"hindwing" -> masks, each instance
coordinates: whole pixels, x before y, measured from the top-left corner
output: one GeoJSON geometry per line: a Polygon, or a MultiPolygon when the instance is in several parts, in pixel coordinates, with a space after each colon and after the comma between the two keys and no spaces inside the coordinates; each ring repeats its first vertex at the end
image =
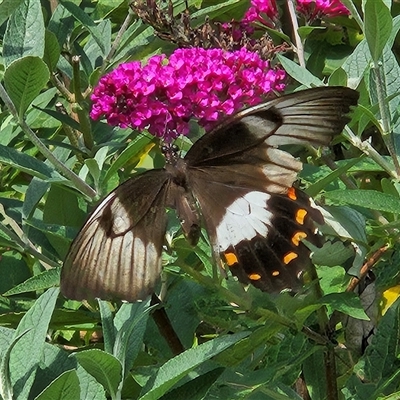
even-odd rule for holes
{"type": "Polygon", "coordinates": [[[166,214],[165,209],[170,183],[169,178],[164,170],[151,170],[125,182],[103,200],[87,220],[72,244],[61,273],[61,291],[66,297],[80,300],[98,297],[104,299],[123,299],[129,301],[134,301],[145,298],[153,292],[161,271],[161,255],[166,229],[166,214]]]}
{"type": "Polygon", "coordinates": [[[342,131],[348,119],[345,115],[357,101],[358,93],[348,88],[327,87],[307,90],[278,98],[269,102],[245,110],[221,125],[194,144],[187,155],[189,185],[198,201],[212,244],[214,256],[217,260],[222,259],[242,283],[251,283],[263,290],[271,292],[288,288],[295,289],[301,284],[300,275],[310,261],[308,248],[301,242],[302,238],[316,245],[321,241],[315,231],[313,220],[322,224],[322,214],[312,206],[308,197],[292,187],[302,166],[292,155],[277,148],[276,145],[297,144],[325,144],[342,131]]]}

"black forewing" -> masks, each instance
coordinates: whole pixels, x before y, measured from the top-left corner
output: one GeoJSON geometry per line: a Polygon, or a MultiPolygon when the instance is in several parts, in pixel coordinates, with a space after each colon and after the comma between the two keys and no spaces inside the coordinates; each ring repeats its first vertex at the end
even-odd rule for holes
{"type": "MultiPolygon", "coordinates": [[[[358,92],[346,87],[319,87],[289,94],[244,110],[226,119],[194,144],[185,157],[188,164],[199,167],[203,166],[229,164],[233,156],[244,156],[247,150],[263,143],[269,146],[279,146],[289,144],[304,144],[327,145],[331,140],[333,136],[341,132],[348,119],[345,115],[350,111],[350,106],[356,105],[359,96],[358,92]]],[[[251,164],[251,159],[245,159],[251,164]]]]}
{"type": "Polygon", "coordinates": [[[150,170],[125,182],[107,196],[90,216],[73,242],[61,272],[61,291],[66,297],[79,300],[92,298],[113,299],[121,299],[129,301],[134,301],[145,298],[153,292],[161,271],[161,254],[166,228],[166,221],[165,202],[168,196],[169,178],[165,170],[150,170]]]}
{"type": "MultiPolygon", "coordinates": [[[[199,203],[213,247],[216,258],[230,252],[238,259],[236,264],[231,259],[230,263],[249,275],[255,265],[264,266],[270,280],[263,275],[264,282],[258,281],[258,287],[268,290],[272,287],[272,274],[283,270],[288,266],[292,267],[291,276],[296,276],[304,266],[304,250],[298,251],[297,260],[287,263],[282,260],[285,253],[278,249],[279,237],[291,239],[292,230],[277,221],[285,221],[293,212],[288,213],[278,208],[272,209],[270,204],[279,201],[279,196],[285,196],[293,184],[302,165],[289,154],[277,148],[278,145],[295,144],[328,144],[333,137],[341,132],[348,120],[345,114],[357,103],[358,93],[348,88],[338,87],[323,87],[303,91],[284,96],[241,112],[224,122],[193,145],[185,158],[188,166],[188,181],[199,203]],[[248,257],[242,251],[246,246],[253,253],[248,257]],[[257,246],[250,245],[252,240],[257,242],[257,246]]],[[[317,240],[312,226],[306,217],[300,227],[312,242],[317,240]]],[[[304,207],[304,198],[301,203],[290,199],[292,210],[299,209],[309,211],[309,206],[304,207]]],[[[284,287],[285,282],[280,282],[277,289],[284,287]]],[[[318,219],[320,214],[316,210],[313,215],[318,219]]],[[[245,280],[237,273],[240,279],[247,283],[250,279],[245,280]]],[[[287,250],[290,254],[290,245],[287,250]]],[[[286,282],[288,287],[292,285],[286,282]]]]}

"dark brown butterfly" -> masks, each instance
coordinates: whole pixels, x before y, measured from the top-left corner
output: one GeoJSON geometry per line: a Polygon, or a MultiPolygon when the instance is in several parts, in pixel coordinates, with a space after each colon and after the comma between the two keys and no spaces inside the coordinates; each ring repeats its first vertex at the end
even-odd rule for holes
{"type": "Polygon", "coordinates": [[[345,115],[357,102],[358,93],[348,88],[340,87],[321,87],[286,95],[240,112],[224,121],[194,144],[184,158],[179,158],[175,145],[163,147],[166,163],[165,168],[147,171],[130,179],[118,187],[103,200],[88,219],[72,244],[61,273],[61,291],[66,297],[76,299],[100,298],[133,301],[144,298],[153,292],[161,271],[161,255],[164,243],[167,221],[166,207],[174,208],[180,220],[184,234],[192,246],[198,242],[202,222],[208,232],[215,261],[224,261],[242,283],[250,283],[265,291],[279,291],[285,288],[297,288],[301,283],[300,274],[309,261],[309,249],[300,241],[305,238],[311,243],[319,244],[312,220],[322,223],[322,214],[310,204],[310,200],[304,193],[292,187],[303,164],[277,146],[291,144],[327,145],[333,137],[341,132],[348,119],[345,115]]]}

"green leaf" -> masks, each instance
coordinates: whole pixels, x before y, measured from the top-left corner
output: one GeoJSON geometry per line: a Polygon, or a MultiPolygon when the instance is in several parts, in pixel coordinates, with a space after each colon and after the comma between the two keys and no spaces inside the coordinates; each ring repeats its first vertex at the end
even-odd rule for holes
{"type": "MultiPolygon", "coordinates": [[[[319,266],[317,270],[318,272],[319,281],[321,288],[325,294],[334,293],[340,293],[345,291],[348,284],[349,278],[346,274],[346,270],[337,263],[337,266],[331,267],[327,267],[323,265],[319,266]]],[[[341,243],[340,241],[336,243],[341,243]]],[[[314,257],[313,260],[314,263],[314,257]]]]}
{"type": "Polygon", "coordinates": [[[105,56],[105,45],[103,41],[103,38],[94,21],[89,17],[87,13],[86,13],[75,4],[71,1],[63,0],[58,1],[70,12],[72,16],[84,26],[91,34],[105,56]]]}
{"type": "Polygon", "coordinates": [[[40,58],[32,56],[28,56],[12,62],[5,72],[4,79],[6,89],[18,112],[19,117],[22,119],[25,112],[33,100],[39,95],[40,91],[44,88],[50,77],[49,71],[45,63],[40,58]]]}
{"type": "Polygon", "coordinates": [[[69,370],[71,371],[66,371],[59,376],[44,390],[34,399],[37,400],[41,400],[56,399],[61,400],[80,399],[80,387],[79,380],[77,374],[75,370],[69,370]]]}
{"type": "Polygon", "coordinates": [[[134,138],[113,163],[106,173],[103,182],[105,183],[119,170],[125,165],[129,162],[130,165],[136,165],[145,154],[146,156],[153,146],[154,148],[154,143],[150,136],[140,135],[134,138]]]}
{"type": "Polygon", "coordinates": [[[354,249],[350,246],[346,246],[343,242],[339,241],[333,243],[327,240],[321,248],[313,249],[313,253],[312,257],[313,263],[326,266],[331,266],[331,267],[343,265],[345,261],[354,256],[354,249]]]}
{"type": "Polygon", "coordinates": [[[39,179],[35,177],[31,181],[26,191],[22,209],[23,216],[26,218],[29,218],[42,197],[45,195],[50,187],[50,183],[39,179]]]}
{"type": "Polygon", "coordinates": [[[397,35],[400,29],[400,15],[398,15],[393,18],[392,23],[393,25],[392,30],[388,43],[388,48],[392,48],[397,35]]]}
{"type": "Polygon", "coordinates": [[[142,391],[143,395],[139,399],[144,400],[156,399],[163,395],[188,373],[203,362],[220,353],[226,349],[247,336],[250,332],[242,332],[227,336],[222,336],[200,345],[198,347],[190,349],[166,362],[158,371],[154,377],[148,381],[142,391]]]}
{"type": "Polygon", "coordinates": [[[43,212],[43,223],[54,225],[54,228],[58,228],[54,235],[52,230],[46,236],[50,243],[57,251],[61,258],[65,257],[69,247],[69,242],[65,235],[61,236],[66,226],[67,227],[75,227],[80,226],[83,222],[85,215],[79,207],[78,200],[76,194],[62,186],[52,185],[47,195],[47,198],[43,212]]]}
{"type": "Polygon", "coordinates": [[[185,384],[169,392],[160,398],[163,400],[200,400],[205,399],[208,392],[211,387],[214,383],[221,375],[225,369],[223,368],[216,368],[201,375],[196,378],[191,380],[185,384]]]}
{"type": "Polygon", "coordinates": [[[0,11],[0,25],[4,25],[3,24],[6,20],[10,18],[10,17],[13,13],[20,5],[24,0],[3,0],[1,4],[0,11]]]}
{"type": "MultiPolygon", "coordinates": [[[[34,58],[42,59],[44,52],[44,42],[45,32],[43,14],[41,7],[40,1],[34,0],[24,0],[13,13],[9,19],[4,37],[3,50],[3,55],[7,68],[15,61],[30,56],[38,56],[34,58]]],[[[2,3],[0,8],[4,8],[2,3]]]]}
{"type": "Polygon", "coordinates": [[[43,59],[45,62],[49,70],[52,72],[55,70],[57,63],[61,53],[61,49],[56,36],[52,31],[46,30],[45,35],[45,44],[44,55],[43,59]]]}
{"type": "Polygon", "coordinates": [[[399,300],[391,307],[390,307],[380,321],[370,344],[354,369],[355,375],[364,377],[364,381],[373,382],[377,385],[377,389],[375,393],[370,391],[368,398],[372,399],[377,398],[381,393],[378,386],[386,387],[386,391],[390,388],[389,385],[394,388],[398,385],[399,379],[398,375],[400,372],[400,361],[398,357],[398,339],[400,336],[400,302],[399,300]]]}
{"type": "Polygon", "coordinates": [[[98,300],[99,307],[101,318],[103,335],[104,339],[104,351],[109,354],[113,354],[114,343],[115,343],[116,330],[113,323],[113,317],[110,306],[110,302],[99,299],[98,300]]]}
{"type": "Polygon", "coordinates": [[[0,260],[0,293],[3,293],[12,288],[19,283],[23,282],[31,276],[30,268],[28,266],[25,259],[20,252],[12,251],[3,251],[0,260]]]}
{"type": "MultiPolygon", "coordinates": [[[[45,343],[40,367],[37,371],[35,384],[30,393],[29,399],[40,394],[64,373],[68,371],[75,370],[79,380],[80,396],[74,396],[66,397],[66,400],[106,400],[105,392],[102,386],[89,374],[79,364],[74,356],[69,354],[62,348],[49,343],[45,343]]],[[[0,328],[0,341],[7,333],[4,328],[0,328]]],[[[58,399],[58,396],[49,396],[45,399],[58,399]]],[[[63,321],[69,322],[63,314],[63,321]]],[[[67,391],[67,385],[63,386],[67,391]]]]}
{"type": "Polygon", "coordinates": [[[64,178],[60,175],[53,169],[41,161],[33,157],[21,152],[7,146],[0,145],[0,163],[12,166],[18,170],[47,181],[64,181],[64,178]]]}
{"type": "Polygon", "coordinates": [[[382,0],[367,0],[365,4],[365,21],[364,26],[365,36],[374,62],[378,62],[382,54],[384,48],[387,43],[392,31],[392,19],[390,11],[386,5],[384,4],[382,0]]]}
{"type": "Polygon", "coordinates": [[[124,379],[131,368],[143,345],[143,339],[146,329],[149,316],[150,306],[150,300],[133,303],[124,303],[120,308],[114,318],[114,325],[117,331],[114,344],[113,355],[120,361],[123,366],[124,375],[124,379]]]}
{"type": "Polygon", "coordinates": [[[15,332],[15,337],[28,330],[29,330],[16,344],[10,356],[10,369],[11,381],[13,385],[14,399],[27,399],[35,378],[36,372],[43,355],[43,348],[49,324],[59,292],[58,288],[53,288],[48,290],[38,298],[31,309],[22,318],[15,332]]]}
{"type": "Polygon", "coordinates": [[[114,399],[122,379],[122,365],[116,358],[109,354],[97,349],[92,349],[76,353],[75,356],[82,367],[98,381],[114,399]]]}
{"type": "Polygon", "coordinates": [[[310,197],[314,197],[324,189],[328,184],[332,182],[346,172],[352,167],[360,162],[364,157],[358,157],[351,160],[346,160],[341,166],[330,173],[326,176],[308,187],[306,191],[310,197]]]}
{"type": "Polygon", "coordinates": [[[317,77],[312,74],[306,69],[300,66],[294,62],[283,56],[277,53],[277,57],[282,66],[289,75],[294,79],[302,84],[308,88],[314,86],[324,86],[324,83],[317,77]]]}
{"type": "Polygon", "coordinates": [[[334,202],[351,204],[370,209],[396,214],[400,214],[400,202],[398,198],[392,195],[372,190],[365,190],[358,189],[354,190],[338,190],[324,193],[324,197],[334,202]]]}
{"type": "Polygon", "coordinates": [[[3,294],[3,296],[7,296],[46,289],[58,285],[60,280],[60,269],[53,268],[45,271],[34,276],[28,279],[24,282],[15,286],[3,294]]]}
{"type": "Polygon", "coordinates": [[[311,399],[322,399],[326,398],[327,390],[327,386],[326,377],[325,373],[320,373],[326,369],[324,357],[324,353],[323,349],[318,349],[320,350],[313,353],[304,361],[303,365],[303,369],[304,379],[311,399]]]}
{"type": "Polygon", "coordinates": [[[331,293],[324,296],[320,299],[320,303],[330,306],[334,310],[339,311],[354,318],[362,320],[369,320],[369,317],[365,313],[363,309],[361,304],[360,299],[355,293],[345,292],[343,293],[331,293]]]}
{"type": "Polygon", "coordinates": [[[310,34],[312,32],[316,30],[324,30],[324,32],[327,28],[326,27],[316,26],[302,26],[298,28],[298,33],[299,35],[303,40],[307,38],[310,34]]]}
{"type": "Polygon", "coordinates": [[[29,330],[29,328],[18,335],[9,343],[7,348],[2,355],[0,367],[0,393],[1,397],[5,400],[13,400],[13,390],[11,381],[10,376],[10,365],[9,367],[10,359],[10,354],[14,347],[17,343],[29,330]]]}
{"type": "Polygon", "coordinates": [[[357,46],[343,64],[342,67],[346,73],[348,77],[348,83],[349,87],[356,88],[359,84],[364,76],[365,73],[369,66],[371,59],[370,51],[369,50],[367,41],[364,38],[357,46]]]}

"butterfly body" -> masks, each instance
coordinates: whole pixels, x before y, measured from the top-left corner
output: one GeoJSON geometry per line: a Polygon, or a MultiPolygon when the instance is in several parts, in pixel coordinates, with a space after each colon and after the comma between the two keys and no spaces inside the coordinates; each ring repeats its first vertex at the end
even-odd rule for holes
{"type": "Polygon", "coordinates": [[[274,292],[286,288],[297,289],[301,284],[301,273],[309,261],[309,249],[301,242],[303,238],[318,246],[320,238],[315,233],[314,222],[323,223],[322,216],[304,193],[292,187],[302,166],[301,162],[276,146],[291,144],[327,145],[333,136],[339,134],[348,120],[345,115],[357,101],[358,93],[350,89],[339,87],[323,87],[287,95],[243,111],[225,120],[195,143],[184,158],[180,158],[176,147],[171,145],[161,148],[167,162],[163,169],[151,170],[129,179],[104,199],[89,218],[72,244],[61,274],[61,290],[68,298],[83,299],[97,297],[108,299],[117,298],[132,301],[144,298],[153,292],[161,271],[161,256],[167,224],[166,207],[176,209],[183,231],[190,244],[195,245],[199,239],[201,226],[205,226],[209,236],[214,260],[225,262],[242,283],[250,283],[264,291],[274,292]]]}

